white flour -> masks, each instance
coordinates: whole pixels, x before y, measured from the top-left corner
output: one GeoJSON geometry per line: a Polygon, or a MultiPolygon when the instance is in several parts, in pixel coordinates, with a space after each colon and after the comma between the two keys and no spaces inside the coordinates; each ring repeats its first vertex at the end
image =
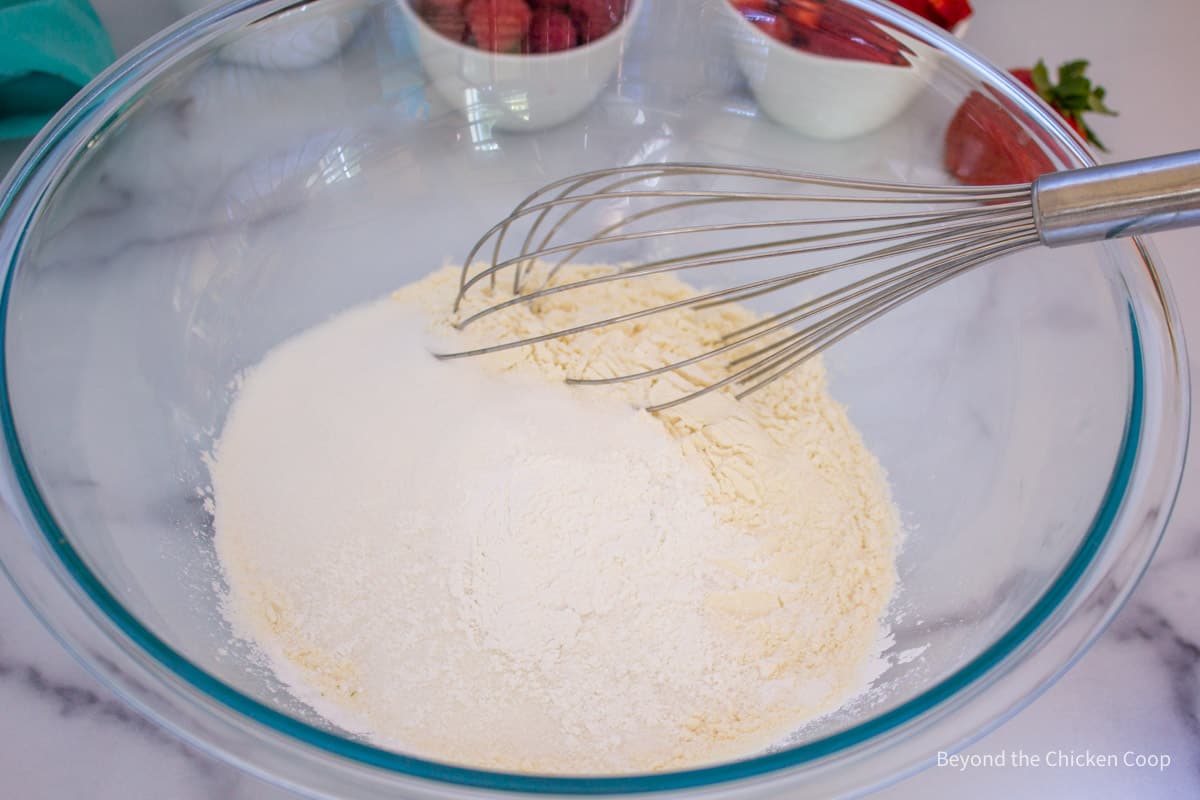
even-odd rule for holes
{"type": "MultiPolygon", "coordinates": [[[[217,548],[231,588],[226,610],[239,633],[255,641],[321,712],[401,751],[478,766],[549,773],[613,773],[667,769],[747,755],[778,740],[806,719],[834,708],[863,686],[892,587],[896,517],[878,466],[825,388],[821,365],[813,362],[741,404],[722,394],[652,417],[629,406],[666,388],[569,389],[558,382],[564,374],[625,372],[717,337],[752,318],[730,308],[646,319],[633,331],[605,331],[478,361],[439,363],[428,356],[423,330],[431,325],[441,336],[457,273],[446,269],[377,303],[356,309],[279,346],[245,377],[211,464],[217,548]]],[[[488,318],[467,331],[479,341],[561,325],[578,311],[567,293],[559,303],[488,318]]],[[[598,286],[586,303],[591,315],[628,308],[634,291],[675,299],[691,291],[671,276],[598,286]]],[[[669,381],[706,380],[713,365],[669,381]]]]}

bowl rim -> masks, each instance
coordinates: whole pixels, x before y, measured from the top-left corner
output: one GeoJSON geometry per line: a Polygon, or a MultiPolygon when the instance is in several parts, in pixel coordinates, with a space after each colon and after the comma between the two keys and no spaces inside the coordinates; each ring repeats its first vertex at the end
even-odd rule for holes
{"type": "MultiPolygon", "coordinates": [[[[1190,409],[1186,356],[1173,299],[1143,242],[1134,241],[1153,287],[1158,330],[1140,330],[1131,296],[1130,315],[1133,357],[1130,411],[1114,471],[1104,499],[1079,547],[1040,598],[1009,630],[958,670],[893,709],[823,739],[740,761],[667,773],[602,777],[561,777],[492,772],[403,755],[331,734],[262,704],[191,663],[126,610],[91,571],[57,523],[25,458],[11,404],[7,350],[11,291],[23,242],[49,190],[64,176],[89,139],[119,112],[113,101],[127,80],[153,80],[162,67],[176,63],[219,35],[296,5],[295,0],[239,0],[184,19],[120,60],[69,103],[30,144],[0,187],[0,253],[4,278],[0,306],[0,421],[6,452],[0,489],[28,537],[0,536],[5,572],[34,612],[83,664],[126,700],[175,733],[254,773],[299,788],[304,781],[262,765],[252,756],[216,742],[210,728],[183,715],[169,699],[184,699],[213,716],[205,722],[240,732],[262,748],[330,756],[323,768],[342,766],[341,777],[386,771],[388,779],[413,778],[442,785],[539,794],[624,794],[671,791],[766,778],[779,779],[800,768],[821,767],[832,755],[857,754],[886,745],[884,734],[925,724],[956,699],[961,705],[977,699],[1019,655],[1028,661],[1041,655],[1046,670],[982,722],[974,721],[957,733],[956,745],[998,724],[1056,679],[1096,638],[1134,588],[1162,534],[1181,479],[1190,409]],[[1069,600],[1093,568],[1118,518],[1127,516],[1126,501],[1147,483],[1140,471],[1165,471],[1152,499],[1159,513],[1142,525],[1144,535],[1125,581],[1066,652],[1047,657],[1049,639],[1063,628],[1069,600]],[[1158,388],[1146,379],[1147,371],[1177,377],[1174,395],[1163,402],[1177,414],[1164,425],[1147,426],[1146,405],[1158,388]],[[122,661],[108,664],[81,642],[81,633],[60,622],[58,613],[80,615],[122,661]],[[1148,462],[1141,445],[1148,431],[1176,448],[1171,458],[1148,462]],[[1171,346],[1167,353],[1143,350],[1144,335],[1161,333],[1171,346]],[[30,213],[18,220],[9,219],[15,210],[30,213]],[[154,681],[149,689],[138,681],[147,677],[154,681]]],[[[1015,102],[1063,152],[1081,164],[1095,164],[1091,156],[1045,105],[953,38],[875,0],[845,1],[950,53],[1015,102]]],[[[914,768],[912,757],[889,777],[914,768]]]]}

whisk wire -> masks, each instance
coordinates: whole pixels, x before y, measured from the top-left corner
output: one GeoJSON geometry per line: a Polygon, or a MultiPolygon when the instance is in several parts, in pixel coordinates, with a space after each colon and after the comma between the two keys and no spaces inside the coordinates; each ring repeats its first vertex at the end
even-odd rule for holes
{"type": "MultiPolygon", "coordinates": [[[[806,343],[804,347],[797,346],[797,354],[785,362],[772,374],[755,382],[747,388],[735,394],[736,399],[741,399],[769,385],[807,360],[827,349],[881,316],[943,283],[995,258],[1037,244],[1038,239],[1034,238],[1005,248],[996,250],[965,263],[933,274],[922,276],[920,280],[873,307],[848,310],[848,320],[835,325],[826,326],[821,332],[824,337],[806,343]]],[[[692,398],[685,396],[676,400],[647,408],[648,412],[663,410],[692,398]]],[[[747,382],[758,376],[742,376],[741,382],[747,382]]]]}
{"type": "MultiPolygon", "coordinates": [[[[837,299],[811,308],[798,307],[778,324],[791,325],[833,308],[849,300],[857,302],[836,312],[833,316],[824,319],[812,329],[804,329],[778,342],[765,346],[730,363],[730,367],[752,360],[787,343],[801,342],[814,331],[838,327],[847,319],[886,303],[895,297],[903,296],[914,287],[921,287],[926,280],[935,280],[944,273],[975,262],[979,258],[990,258],[994,253],[1029,239],[1028,232],[1018,232],[990,247],[977,247],[964,253],[954,248],[947,249],[936,255],[933,262],[917,261],[906,264],[898,274],[886,277],[884,273],[862,280],[867,286],[848,293],[845,286],[825,296],[837,299]]],[[[762,361],[752,364],[751,369],[762,366],[762,361]]],[[[752,380],[756,375],[751,372],[745,379],[752,380]]]]}
{"type": "MultiPolygon", "coordinates": [[[[644,275],[778,257],[805,255],[857,245],[892,241],[901,243],[822,266],[741,286],[739,290],[757,290],[753,293],[738,294],[740,300],[841,269],[888,257],[922,249],[931,244],[961,241],[1021,218],[1019,214],[947,228],[945,232],[912,240],[911,226],[898,224],[855,231],[816,235],[700,252],[651,262],[567,283],[548,286],[497,303],[467,317],[456,325],[460,330],[483,317],[552,295],[644,275]],[[855,237],[848,241],[835,241],[846,237],[855,237]],[[767,252],[752,252],[766,247],[767,252]]],[[[718,298],[727,303],[728,290],[693,297],[690,303],[660,305],[657,310],[667,310],[684,305],[694,305],[698,308],[709,307],[707,301],[718,298]]],[[[466,283],[468,288],[498,268],[494,265],[466,283]]],[[[627,320],[614,317],[612,324],[627,320]]],[[[581,332],[573,328],[570,333],[581,332]]]]}
{"type": "MultiPolygon", "coordinates": [[[[797,333],[799,339],[784,352],[771,357],[770,364],[764,362],[740,369],[715,382],[671,400],[645,407],[649,413],[663,411],[729,386],[750,383],[747,387],[735,393],[736,399],[741,399],[763,388],[873,320],[942,283],[1001,254],[1017,251],[1036,242],[1015,239],[1004,247],[933,274],[925,274],[917,281],[909,284],[881,303],[869,307],[865,304],[847,310],[837,318],[825,321],[797,333]],[[772,364],[778,367],[766,377],[761,377],[770,369],[772,364]],[[844,318],[850,318],[850,324],[844,324],[844,318]]],[[[581,383],[569,379],[568,383],[581,383]]]]}
{"type": "MultiPolygon", "coordinates": [[[[712,165],[677,163],[598,170],[559,180],[542,187],[520,202],[510,215],[491,229],[475,245],[465,262],[469,268],[486,241],[494,236],[493,263],[497,261],[507,229],[519,219],[533,213],[538,215],[522,249],[527,250],[534,234],[550,211],[562,204],[574,204],[567,219],[597,199],[614,199],[618,195],[628,198],[639,196],[662,196],[659,192],[614,192],[620,187],[663,177],[696,176],[737,176],[811,185],[870,191],[887,190],[899,194],[920,196],[894,202],[961,202],[965,197],[981,202],[1001,202],[1028,196],[1028,187],[1016,186],[980,187],[946,187],[890,184],[874,181],[853,181],[773,170],[753,169],[712,165]],[[597,191],[583,195],[573,194],[589,184],[618,175],[623,178],[597,191]],[[534,202],[561,187],[565,187],[552,201],[534,202]]],[[[696,204],[749,198],[735,197],[734,193],[694,192],[689,194],[696,204]]],[[[788,194],[787,200],[806,200],[861,201],[863,198],[843,198],[827,196],[806,197],[788,194]]],[[[520,292],[520,266],[514,270],[514,293],[520,292]]],[[[460,281],[460,291],[453,308],[457,311],[466,288],[460,281]]],[[[757,199],[768,200],[769,196],[754,193],[757,199]]],[[[889,202],[882,197],[868,202],[889,202]]],[[[460,280],[465,283],[467,276],[465,269],[460,280]]]]}
{"type": "MultiPolygon", "coordinates": [[[[945,257],[934,265],[934,272],[913,270],[914,266],[930,266],[918,261],[894,267],[883,275],[908,270],[898,277],[881,283],[876,275],[858,283],[872,282],[871,291],[884,286],[894,287],[892,294],[882,298],[865,290],[853,293],[852,297],[867,297],[863,303],[844,309],[836,315],[731,361],[726,365],[730,369],[753,359],[755,363],[732,372],[725,378],[704,389],[684,395],[673,401],[647,407],[649,411],[663,410],[732,384],[750,383],[770,369],[772,365],[798,355],[780,374],[784,373],[848,335],[853,329],[843,329],[845,321],[861,313],[876,313],[877,309],[889,310],[919,294],[925,289],[986,261],[1003,252],[1010,252],[1037,243],[1030,231],[1023,231],[996,243],[995,247],[976,250],[966,258],[952,250],[943,251],[945,257]],[[782,348],[782,352],[767,355],[782,348]]],[[[842,292],[838,290],[776,316],[784,318],[770,328],[695,356],[645,371],[621,376],[596,379],[568,379],[569,383],[580,385],[600,385],[649,378],[687,367],[745,346],[749,343],[791,325],[800,320],[824,310],[833,303],[801,313],[805,308],[842,292]]],[[[737,394],[742,397],[768,384],[770,380],[762,380],[737,394]]]]}
{"type": "MultiPolygon", "coordinates": [[[[933,245],[968,241],[972,241],[984,233],[1001,234],[1011,229],[1011,224],[1021,223],[1020,215],[1011,217],[999,217],[987,224],[945,229],[945,233],[933,234],[913,240],[905,241],[905,236],[881,237],[875,241],[900,241],[900,243],[818,268],[794,274],[784,282],[770,289],[784,288],[817,276],[894,256],[900,256],[927,249],[933,245]]],[[[743,302],[765,294],[765,290],[746,287],[745,292],[723,299],[722,302],[743,302]]],[[[767,316],[754,325],[767,324],[772,318],[767,316]]],[[[705,302],[696,306],[697,310],[709,307],[705,302]]],[[[810,252],[820,249],[833,249],[828,248],[813,248],[810,252]]]]}
{"type": "Polygon", "coordinates": [[[739,303],[843,271],[879,264],[879,268],[731,331],[712,348],[628,375],[569,378],[571,384],[594,385],[655,378],[671,372],[697,383],[696,388],[647,409],[658,412],[732,385],[736,398],[756,392],[880,316],[980,264],[1039,243],[1030,186],[968,187],[905,185],[720,165],[665,163],[593,171],[555,181],[530,194],[474,244],[461,274],[454,309],[458,312],[467,293],[484,280],[494,287],[502,271],[512,269],[512,294],[468,314],[456,324],[461,329],[487,316],[563,293],[664,273],[777,259],[805,259],[804,268],[760,278],[514,340],[498,342],[439,356],[445,358],[473,356],[544,342],[683,309],[701,310],[730,303],[739,303]],[[627,247],[676,248],[607,272],[561,281],[557,277],[582,254],[597,248],[627,247]],[[741,219],[644,225],[652,219],[734,204],[755,203],[760,212],[741,219]],[[688,368],[717,357],[729,357],[720,379],[706,383],[687,372],[688,368]],[[675,179],[766,182],[764,187],[672,187],[665,182],[675,179]],[[584,211],[617,209],[585,236],[563,236],[585,222],[584,211]],[[749,241],[697,243],[707,238],[785,231],[790,234],[749,241]],[[836,212],[830,215],[766,213],[789,204],[836,212]],[[513,253],[505,255],[505,244],[516,226],[527,226],[513,253]],[[475,259],[490,243],[491,259],[478,267],[475,259]],[[862,211],[837,211],[856,204],[862,211]],[[536,274],[538,286],[525,285],[536,274]]]}
{"type": "MultiPolygon", "coordinates": [[[[588,248],[666,236],[820,225],[853,224],[881,221],[896,221],[896,225],[856,231],[855,235],[892,230],[911,230],[959,220],[990,215],[989,223],[997,220],[995,212],[985,209],[974,209],[942,212],[934,214],[915,212],[868,216],[837,217],[821,220],[806,218],[792,218],[780,220],[761,220],[638,231],[622,234],[608,235],[613,231],[653,214],[684,207],[683,202],[641,212],[604,227],[591,238],[552,246],[543,245],[534,250],[523,249],[519,255],[497,261],[467,282],[467,288],[493,272],[498,272],[521,263],[542,259],[566,253],[566,257],[559,265],[571,260],[588,248]]],[[[818,237],[799,238],[754,244],[752,248],[765,248],[777,245],[849,236],[850,232],[841,231],[818,237]]],[[[1026,207],[1003,219],[1015,219],[1028,214],[1026,207]]],[[[542,281],[549,282],[554,274],[552,270],[542,281]]],[[[689,201],[686,206],[697,205],[698,201],[689,201]]],[[[712,254],[720,251],[705,251],[712,254]]]]}

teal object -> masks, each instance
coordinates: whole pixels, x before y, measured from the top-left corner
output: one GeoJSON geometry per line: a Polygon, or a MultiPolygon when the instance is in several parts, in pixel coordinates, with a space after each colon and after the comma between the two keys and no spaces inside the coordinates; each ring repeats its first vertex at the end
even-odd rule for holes
{"type": "Polygon", "coordinates": [[[0,0],[0,140],[32,136],[81,88],[113,61],[115,56],[111,43],[94,9],[84,0],[0,0]]]}

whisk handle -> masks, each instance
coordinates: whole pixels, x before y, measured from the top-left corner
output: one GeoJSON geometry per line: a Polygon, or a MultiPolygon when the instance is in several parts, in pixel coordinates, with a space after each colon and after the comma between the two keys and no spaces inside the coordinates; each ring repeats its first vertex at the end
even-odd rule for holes
{"type": "Polygon", "coordinates": [[[1200,225],[1200,149],[1187,152],[1047,174],[1035,179],[1032,188],[1034,217],[1042,243],[1052,247],[1200,225]]]}

